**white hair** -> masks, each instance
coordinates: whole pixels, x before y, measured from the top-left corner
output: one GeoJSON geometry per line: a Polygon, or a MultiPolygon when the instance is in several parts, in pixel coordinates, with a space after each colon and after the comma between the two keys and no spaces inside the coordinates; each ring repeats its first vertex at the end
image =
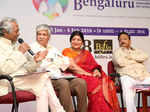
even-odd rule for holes
{"type": "Polygon", "coordinates": [[[17,20],[14,18],[8,17],[6,17],[3,19],[2,20],[0,23],[1,28],[5,29],[8,33],[12,32],[13,30],[13,25],[10,23],[15,22],[17,25],[17,20]]]}
{"type": "Polygon", "coordinates": [[[52,34],[51,33],[50,28],[50,26],[46,24],[41,24],[37,26],[36,29],[36,33],[42,30],[47,30],[48,31],[48,35],[52,34]]]}

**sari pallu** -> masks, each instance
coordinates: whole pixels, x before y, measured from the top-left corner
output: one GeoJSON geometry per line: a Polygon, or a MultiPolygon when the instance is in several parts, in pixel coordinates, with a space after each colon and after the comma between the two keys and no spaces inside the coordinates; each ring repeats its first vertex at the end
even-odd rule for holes
{"type": "Polygon", "coordinates": [[[104,71],[102,70],[101,66],[97,64],[97,63],[90,52],[86,50],[83,50],[79,53],[77,53],[70,48],[67,48],[63,50],[63,55],[66,56],[70,57],[70,58],[74,59],[75,63],[83,69],[88,72],[91,73],[93,72],[93,69],[98,67],[101,71],[101,74],[102,76],[98,78],[93,76],[87,76],[83,74],[77,74],[75,73],[73,74],[80,78],[85,79],[85,80],[87,84],[88,100],[89,98],[88,112],[120,112],[120,109],[118,100],[115,87],[113,81],[111,81],[110,77],[106,75],[104,71]],[[93,91],[98,88],[101,88],[94,94],[92,94],[93,91]]]}

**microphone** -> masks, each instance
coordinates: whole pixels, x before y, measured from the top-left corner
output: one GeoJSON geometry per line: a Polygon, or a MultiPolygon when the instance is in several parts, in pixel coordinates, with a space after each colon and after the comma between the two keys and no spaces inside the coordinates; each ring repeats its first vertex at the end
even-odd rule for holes
{"type": "MultiPolygon", "coordinates": [[[[20,44],[24,43],[24,40],[21,38],[19,38],[18,41],[20,44]]],[[[33,57],[34,53],[30,48],[28,51],[33,57]]]]}

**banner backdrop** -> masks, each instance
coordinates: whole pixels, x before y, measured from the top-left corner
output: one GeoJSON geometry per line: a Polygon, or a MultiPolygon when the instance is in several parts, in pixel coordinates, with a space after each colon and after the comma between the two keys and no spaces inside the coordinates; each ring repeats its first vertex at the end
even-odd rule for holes
{"type": "MultiPolygon", "coordinates": [[[[50,43],[60,50],[62,50],[67,47],[70,47],[69,38],[72,31],[79,30],[83,32],[85,36],[86,41],[85,42],[86,49],[90,50],[95,58],[99,64],[101,64],[105,72],[107,73],[107,61],[111,60],[114,49],[118,48],[118,43],[117,36],[119,32],[124,31],[128,32],[131,36],[132,43],[133,47],[136,47],[142,49],[150,55],[149,45],[150,41],[149,33],[150,27],[150,0],[0,0],[0,20],[4,17],[13,17],[17,19],[20,26],[20,37],[24,39],[29,44],[35,41],[35,29],[36,25],[43,24],[47,24],[51,27],[52,35],[50,43]]],[[[146,63],[147,70],[150,71],[150,61],[148,60],[146,63]]]]}

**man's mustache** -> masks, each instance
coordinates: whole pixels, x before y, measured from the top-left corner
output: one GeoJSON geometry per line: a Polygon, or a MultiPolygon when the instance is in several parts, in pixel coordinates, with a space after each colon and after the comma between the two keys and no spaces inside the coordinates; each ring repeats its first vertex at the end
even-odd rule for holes
{"type": "Polygon", "coordinates": [[[119,44],[121,45],[125,44],[127,43],[123,42],[121,43],[119,44]]]}

